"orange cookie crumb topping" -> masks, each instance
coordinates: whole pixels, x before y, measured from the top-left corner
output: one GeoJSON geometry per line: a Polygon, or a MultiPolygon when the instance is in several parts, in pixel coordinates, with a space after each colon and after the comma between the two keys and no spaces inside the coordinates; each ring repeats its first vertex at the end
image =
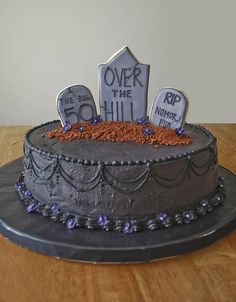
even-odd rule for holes
{"type": "Polygon", "coordinates": [[[63,131],[63,128],[60,127],[54,130],[47,133],[48,138],[56,138],[61,141],[79,139],[90,139],[102,141],[119,142],[133,142],[142,144],[165,145],[172,145],[172,146],[191,143],[191,139],[188,135],[184,134],[180,136],[176,134],[175,130],[151,125],[150,123],[143,125],[138,124],[134,122],[120,122],[106,121],[95,124],[87,123],[83,122],[78,124],[74,124],[69,131],[63,131]]]}

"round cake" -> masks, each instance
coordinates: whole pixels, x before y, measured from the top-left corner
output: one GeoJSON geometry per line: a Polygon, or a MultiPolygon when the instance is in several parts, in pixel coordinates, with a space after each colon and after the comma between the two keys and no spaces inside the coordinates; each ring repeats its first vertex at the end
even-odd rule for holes
{"type": "Polygon", "coordinates": [[[53,121],[31,129],[26,135],[24,145],[24,169],[16,186],[18,192],[27,207],[27,212],[38,212],[56,221],[64,223],[69,229],[85,227],[89,229],[96,229],[129,233],[145,230],[156,230],[184,223],[188,224],[212,211],[217,206],[222,203],[224,196],[223,183],[218,174],[216,138],[209,131],[202,127],[186,123],[184,127],[185,133],[192,139],[190,144],[173,146],[145,144],[140,144],[133,142],[113,142],[88,139],[59,140],[55,136],[51,138],[46,134],[60,127],[60,121],[53,121]]]}

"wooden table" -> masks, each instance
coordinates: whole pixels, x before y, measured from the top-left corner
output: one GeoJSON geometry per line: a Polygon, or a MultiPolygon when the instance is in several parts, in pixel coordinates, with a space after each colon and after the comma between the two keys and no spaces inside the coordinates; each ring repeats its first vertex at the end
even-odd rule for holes
{"type": "MultiPolygon", "coordinates": [[[[0,302],[57,301],[120,301],[124,302],[155,301],[208,301],[236,301],[236,230],[226,237],[207,247],[189,254],[161,261],[143,264],[119,265],[98,265],[70,262],[38,254],[17,246],[4,238],[0,234],[0,302]]],[[[210,130],[218,139],[219,163],[236,174],[236,124],[209,124],[204,126],[210,130]]],[[[22,155],[22,143],[25,132],[29,127],[0,127],[0,166],[22,155]]]]}

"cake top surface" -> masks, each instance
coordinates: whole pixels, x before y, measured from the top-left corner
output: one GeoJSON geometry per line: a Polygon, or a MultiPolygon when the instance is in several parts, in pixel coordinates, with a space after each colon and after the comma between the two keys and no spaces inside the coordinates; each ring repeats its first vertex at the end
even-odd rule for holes
{"type": "Polygon", "coordinates": [[[45,134],[49,131],[52,131],[61,126],[59,121],[53,121],[30,130],[26,136],[26,141],[38,151],[49,153],[49,155],[61,155],[69,158],[93,161],[102,161],[106,163],[117,161],[138,161],[157,160],[170,157],[174,157],[180,155],[189,154],[203,150],[213,142],[214,138],[211,133],[202,127],[190,125],[184,125],[186,135],[190,136],[192,140],[192,143],[187,145],[167,146],[160,146],[156,147],[155,145],[147,144],[139,144],[131,142],[110,142],[87,139],[67,141],[61,141],[56,138],[50,138],[45,134]]]}
{"type": "Polygon", "coordinates": [[[164,145],[173,145],[189,144],[192,142],[190,137],[184,133],[184,129],[180,128],[175,130],[158,126],[154,126],[146,119],[138,119],[137,122],[122,122],[106,121],[104,122],[98,119],[95,119],[90,122],[84,122],[72,125],[67,125],[63,127],[59,127],[52,131],[47,131],[47,136],[50,138],[56,138],[61,141],[67,140],[71,141],[75,139],[91,139],[100,141],[121,142],[133,142],[141,144],[164,145]]]}

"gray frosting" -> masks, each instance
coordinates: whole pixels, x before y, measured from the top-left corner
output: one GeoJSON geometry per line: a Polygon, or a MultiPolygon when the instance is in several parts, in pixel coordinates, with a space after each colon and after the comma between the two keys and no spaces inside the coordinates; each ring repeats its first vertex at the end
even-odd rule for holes
{"type": "Polygon", "coordinates": [[[64,211],[76,214],[95,217],[100,214],[121,218],[130,217],[135,219],[149,215],[154,215],[158,212],[165,211],[171,214],[181,210],[195,207],[200,200],[212,196],[216,191],[218,183],[218,172],[216,148],[216,142],[212,135],[203,129],[190,126],[186,126],[186,132],[192,136],[193,143],[187,146],[169,147],[160,146],[157,150],[154,146],[125,143],[109,143],[94,141],[86,141],[58,142],[54,139],[40,136],[58,126],[58,122],[53,122],[34,129],[26,136],[24,164],[25,170],[25,181],[27,189],[31,191],[34,198],[50,205],[56,203],[64,211]],[[127,165],[121,165],[120,161],[128,161],[127,165]],[[129,160],[139,161],[133,165],[129,160]],[[151,161],[160,158],[160,162],[151,161]],[[85,159],[82,164],[78,159],[85,159]],[[146,160],[140,164],[139,160],[146,160]],[[115,160],[114,165],[110,163],[115,160]]]}
{"type": "Polygon", "coordinates": [[[155,147],[154,145],[144,144],[139,144],[130,142],[126,143],[120,142],[103,142],[92,140],[76,140],[59,142],[56,138],[49,139],[46,134],[46,133],[60,127],[60,122],[53,122],[51,123],[37,128],[29,135],[29,140],[32,145],[47,152],[66,155],[74,158],[85,159],[100,161],[119,161],[160,159],[164,157],[180,155],[184,153],[191,153],[191,151],[200,149],[211,143],[212,139],[207,134],[196,128],[187,126],[185,127],[185,131],[192,139],[192,143],[188,145],[176,146],[161,146],[155,147]],[[44,133],[45,137],[41,137],[44,133]]]}

